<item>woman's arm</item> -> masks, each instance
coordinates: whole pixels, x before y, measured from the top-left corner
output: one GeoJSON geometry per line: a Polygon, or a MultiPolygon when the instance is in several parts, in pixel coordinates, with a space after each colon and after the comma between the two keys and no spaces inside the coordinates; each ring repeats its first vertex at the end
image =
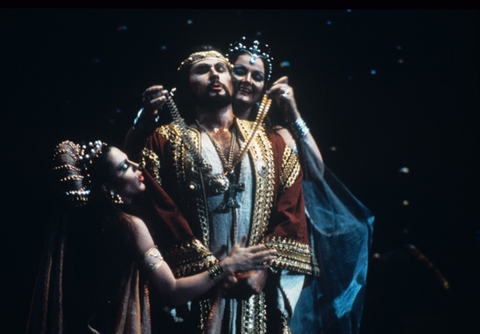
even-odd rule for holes
{"type": "Polygon", "coordinates": [[[215,270],[206,271],[192,276],[176,279],[168,265],[164,263],[158,250],[152,250],[155,246],[152,238],[145,224],[140,218],[131,216],[131,222],[135,243],[139,256],[144,258],[140,261],[148,262],[147,269],[150,283],[155,287],[159,294],[162,301],[170,307],[174,307],[183,304],[200,296],[215,286],[216,282],[220,283],[225,289],[230,287],[237,282],[233,273],[248,271],[255,269],[264,269],[269,267],[263,263],[269,262],[274,259],[275,250],[269,249],[262,245],[244,248],[247,239],[245,235],[240,242],[234,246],[226,258],[219,262],[224,274],[217,272],[215,277],[215,270]],[[145,257],[145,254],[150,251],[152,254],[145,257]]]}
{"type": "Polygon", "coordinates": [[[292,148],[296,148],[303,171],[305,180],[317,180],[323,176],[324,168],[322,156],[316,142],[306,126],[302,124],[303,120],[297,108],[292,87],[288,85],[288,77],[285,76],[274,82],[268,93],[270,96],[274,97],[278,105],[284,114],[285,119],[291,126],[290,130],[279,126],[274,129],[285,139],[283,140],[292,148]]]}
{"type": "Polygon", "coordinates": [[[163,89],[163,86],[159,85],[150,87],[142,94],[142,101],[143,107],[139,112],[133,124],[125,136],[123,147],[123,151],[126,152],[130,159],[136,161],[139,153],[143,148],[146,140],[156,128],[156,120],[159,116],[159,111],[163,106],[165,104],[168,91],[163,89]]]}

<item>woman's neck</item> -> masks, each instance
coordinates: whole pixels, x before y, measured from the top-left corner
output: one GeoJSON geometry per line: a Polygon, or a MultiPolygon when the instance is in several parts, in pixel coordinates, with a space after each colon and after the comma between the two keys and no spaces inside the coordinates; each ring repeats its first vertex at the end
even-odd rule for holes
{"type": "Polygon", "coordinates": [[[234,109],[234,113],[237,118],[244,120],[248,120],[252,109],[252,105],[245,104],[241,103],[234,103],[233,107],[234,109]]]}

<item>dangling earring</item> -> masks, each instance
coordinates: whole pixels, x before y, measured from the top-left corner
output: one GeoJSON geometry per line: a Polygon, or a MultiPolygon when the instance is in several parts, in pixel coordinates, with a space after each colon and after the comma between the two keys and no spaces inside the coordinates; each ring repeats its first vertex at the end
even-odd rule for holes
{"type": "Polygon", "coordinates": [[[112,189],[110,192],[110,195],[112,203],[117,204],[122,204],[124,203],[121,197],[118,193],[115,193],[112,189]]]}

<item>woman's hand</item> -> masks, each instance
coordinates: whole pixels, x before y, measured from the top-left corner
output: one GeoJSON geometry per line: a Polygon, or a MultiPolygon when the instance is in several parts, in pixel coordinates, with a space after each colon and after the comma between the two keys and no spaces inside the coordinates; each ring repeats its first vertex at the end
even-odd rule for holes
{"type": "Polygon", "coordinates": [[[297,109],[296,103],[292,87],[288,85],[288,77],[284,76],[273,83],[271,88],[269,89],[267,93],[272,99],[274,98],[276,102],[284,114],[285,119],[290,122],[294,122],[300,115],[297,109]]]}
{"type": "Polygon", "coordinates": [[[225,273],[225,277],[221,284],[224,289],[231,289],[238,281],[235,274],[243,272],[248,272],[253,270],[258,271],[266,271],[269,266],[269,262],[275,259],[276,249],[268,249],[263,245],[258,245],[246,248],[244,247],[248,238],[245,234],[237,244],[235,244],[225,259],[220,262],[221,265],[225,273]]]}
{"type": "Polygon", "coordinates": [[[143,109],[146,117],[151,120],[155,119],[158,115],[158,110],[165,104],[168,91],[164,89],[162,85],[154,86],[148,88],[142,95],[143,109]]]}
{"type": "Polygon", "coordinates": [[[240,241],[236,244],[233,247],[225,259],[220,262],[221,265],[228,276],[240,272],[244,272],[252,270],[265,269],[269,267],[268,263],[275,259],[276,250],[272,249],[268,249],[263,245],[258,245],[246,248],[244,247],[248,237],[245,234],[240,241]]]}

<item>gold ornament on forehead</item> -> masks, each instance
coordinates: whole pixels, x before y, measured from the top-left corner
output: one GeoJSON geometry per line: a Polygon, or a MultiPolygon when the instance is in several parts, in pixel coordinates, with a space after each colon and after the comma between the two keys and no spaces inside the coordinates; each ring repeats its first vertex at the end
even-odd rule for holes
{"type": "Polygon", "coordinates": [[[192,54],[185,60],[184,60],[178,68],[178,71],[183,70],[200,61],[210,59],[220,60],[224,61],[230,68],[232,66],[229,62],[228,58],[225,57],[220,53],[216,51],[210,50],[211,51],[207,51],[197,52],[192,54]]]}

